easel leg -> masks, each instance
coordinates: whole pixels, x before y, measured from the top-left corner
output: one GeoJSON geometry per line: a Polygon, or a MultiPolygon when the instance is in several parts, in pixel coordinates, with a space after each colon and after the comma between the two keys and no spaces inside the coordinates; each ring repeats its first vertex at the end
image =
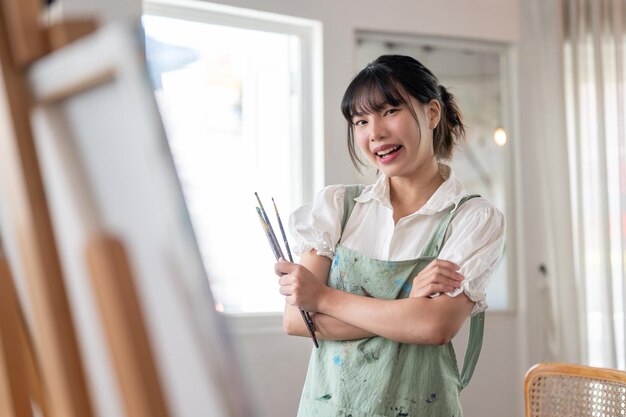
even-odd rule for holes
{"type": "Polygon", "coordinates": [[[18,313],[18,302],[9,269],[5,257],[0,253],[0,415],[8,417],[32,417],[32,411],[29,394],[28,379],[24,371],[25,365],[25,352],[20,335],[20,319],[18,313]]]}
{"type": "Polygon", "coordinates": [[[41,412],[44,417],[50,417],[43,384],[41,371],[34,345],[29,329],[18,299],[12,280],[11,283],[17,302],[17,308],[19,340],[22,348],[24,364],[24,371],[28,384],[31,400],[37,404],[41,412]]]}
{"type": "Polygon", "coordinates": [[[134,417],[165,417],[169,416],[159,378],[135,286],[135,281],[125,249],[119,240],[111,236],[103,235],[89,240],[87,250],[87,258],[94,290],[99,306],[114,362],[120,388],[123,395],[127,414],[134,417]]]}

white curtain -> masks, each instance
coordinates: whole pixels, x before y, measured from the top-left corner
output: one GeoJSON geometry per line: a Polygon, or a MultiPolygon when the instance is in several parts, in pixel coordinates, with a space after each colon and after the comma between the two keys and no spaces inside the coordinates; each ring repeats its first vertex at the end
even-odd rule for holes
{"type": "Polygon", "coordinates": [[[586,336],[586,361],[591,365],[622,369],[626,368],[624,308],[626,297],[625,253],[626,247],[626,100],[625,96],[626,78],[625,42],[626,0],[563,0],[564,46],[563,54],[564,58],[567,128],[570,163],[576,269],[577,275],[583,279],[587,331],[586,336]]]}

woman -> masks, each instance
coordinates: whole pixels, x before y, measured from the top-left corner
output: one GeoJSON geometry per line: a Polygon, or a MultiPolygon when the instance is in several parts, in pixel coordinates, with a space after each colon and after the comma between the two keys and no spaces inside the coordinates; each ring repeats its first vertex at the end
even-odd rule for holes
{"type": "Polygon", "coordinates": [[[468,195],[450,167],[442,163],[451,158],[454,147],[465,136],[462,118],[453,97],[421,63],[408,56],[387,55],[380,57],[358,73],[343,95],[342,111],[348,123],[348,147],[354,164],[360,163],[354,143],[380,173],[377,182],[368,186],[328,186],[320,192],[313,203],[297,210],[290,219],[291,230],[298,240],[296,252],[301,254],[299,265],[280,260],[275,267],[282,293],[286,298],[284,326],[289,335],[308,336],[298,308],[311,312],[321,348],[313,351],[299,409],[298,416],[461,416],[459,392],[469,380],[481,347],[486,285],[501,256],[504,239],[504,220],[502,214],[482,197],[468,195]],[[451,340],[470,315],[473,329],[463,374],[459,373],[451,340]]]}

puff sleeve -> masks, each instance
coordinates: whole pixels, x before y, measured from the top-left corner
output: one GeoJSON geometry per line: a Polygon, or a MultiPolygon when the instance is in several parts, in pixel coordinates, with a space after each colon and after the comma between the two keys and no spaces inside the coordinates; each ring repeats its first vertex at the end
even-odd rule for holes
{"type": "Polygon", "coordinates": [[[441,250],[438,258],[454,262],[460,267],[459,271],[464,277],[461,288],[446,294],[455,297],[463,291],[475,304],[472,315],[479,313],[487,308],[486,297],[486,288],[490,278],[497,266],[502,256],[504,244],[505,222],[502,213],[497,209],[489,205],[480,207],[454,219],[449,231],[449,235],[441,250]]]}
{"type": "Polygon", "coordinates": [[[290,233],[295,238],[294,254],[298,256],[313,249],[321,256],[326,256],[332,259],[341,233],[341,219],[343,215],[343,207],[345,191],[345,185],[332,185],[324,188],[318,193],[314,201],[299,208],[292,213],[289,220],[290,233]]]}

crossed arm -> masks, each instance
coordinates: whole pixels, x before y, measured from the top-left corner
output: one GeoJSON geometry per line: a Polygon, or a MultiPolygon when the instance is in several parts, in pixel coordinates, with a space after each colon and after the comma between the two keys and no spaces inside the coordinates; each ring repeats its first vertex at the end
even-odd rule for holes
{"type": "Polygon", "coordinates": [[[403,343],[439,345],[447,343],[458,331],[473,308],[473,302],[462,293],[456,297],[441,296],[430,299],[429,295],[435,292],[447,292],[459,287],[463,277],[455,271],[459,268],[451,262],[435,260],[414,278],[413,285],[409,298],[394,300],[386,300],[356,295],[328,287],[327,282],[331,264],[331,260],[312,251],[301,256],[300,265],[282,261],[276,264],[275,271],[279,277],[280,291],[286,298],[284,317],[284,329],[290,335],[308,336],[307,330],[297,308],[312,312],[312,318],[317,330],[316,334],[318,338],[332,340],[349,340],[375,336],[380,336],[403,343]]]}

